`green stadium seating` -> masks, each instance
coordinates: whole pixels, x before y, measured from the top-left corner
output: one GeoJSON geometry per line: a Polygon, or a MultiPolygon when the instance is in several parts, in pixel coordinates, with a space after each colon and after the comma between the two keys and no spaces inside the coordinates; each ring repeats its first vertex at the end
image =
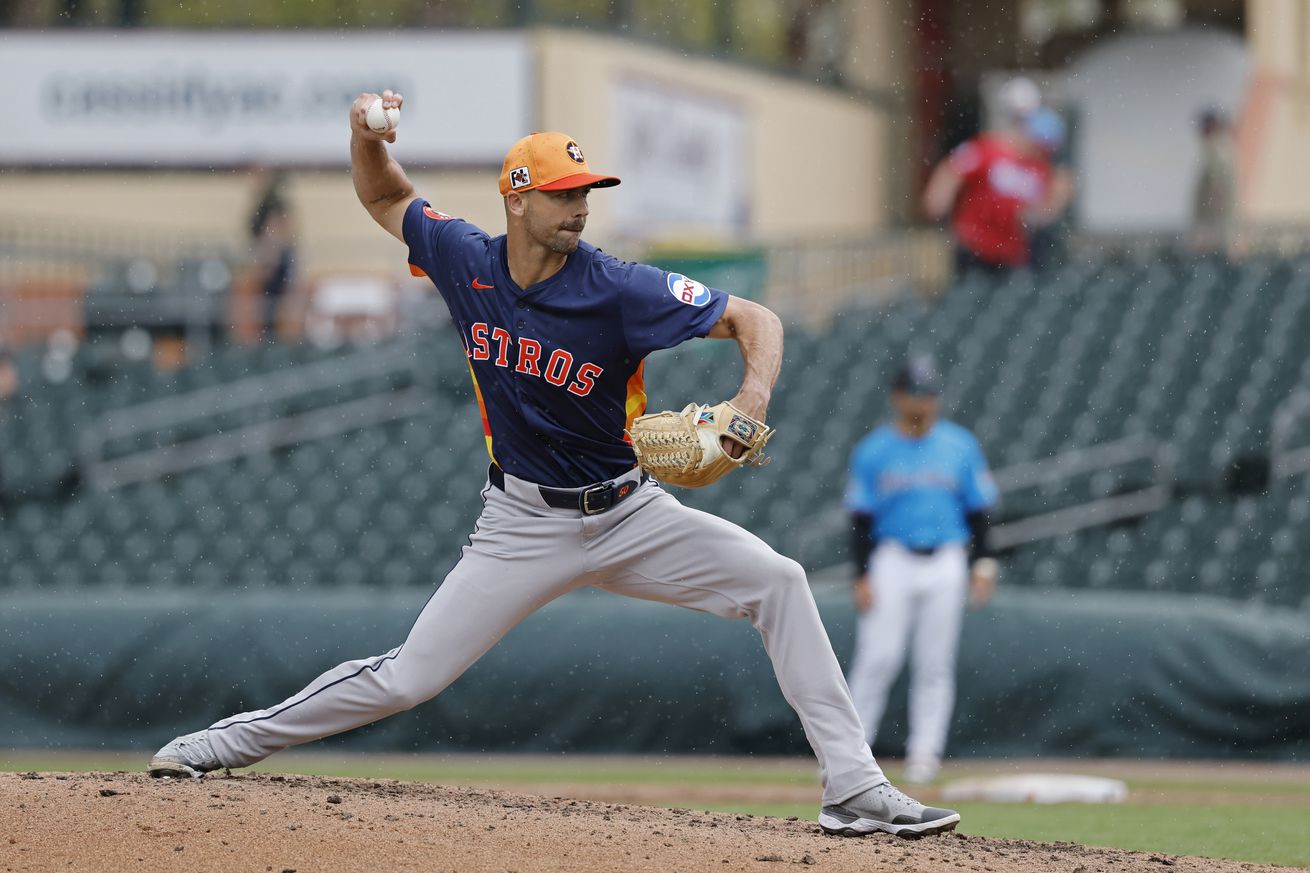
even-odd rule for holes
{"type": "MultiPolygon", "coordinates": [[[[1041,277],[966,278],[935,300],[908,298],[883,307],[851,305],[824,328],[789,328],[784,369],[771,406],[773,466],[739,473],[710,489],[676,492],[680,500],[743,524],[813,569],[846,559],[847,521],[841,506],[846,461],[853,444],[885,418],[889,376],[909,349],[934,353],[945,371],[947,414],[976,431],[995,467],[1030,461],[1140,433],[1162,439],[1174,460],[1177,495],[1165,508],[1136,520],[1081,531],[1017,547],[1004,556],[1006,584],[1051,588],[1144,589],[1229,597],[1275,605],[1310,605],[1309,477],[1297,476],[1235,494],[1229,486],[1234,465],[1266,456],[1273,409],[1295,389],[1310,388],[1310,362],[1299,349],[1310,328],[1310,259],[1261,256],[1236,265],[1170,256],[1082,259],[1041,277]]],[[[157,375],[103,347],[78,350],[65,377],[49,378],[39,355],[21,357],[25,394],[0,410],[0,590],[99,587],[195,588],[430,587],[458,556],[480,506],[487,458],[457,339],[446,329],[423,339],[427,406],[417,415],[102,492],[81,481],[77,435],[105,411],[335,357],[348,351],[269,344],[251,348],[225,347],[171,375],[157,375]]],[[[645,375],[652,409],[730,397],[740,380],[740,363],[731,344],[692,344],[650,357],[645,375]]],[[[410,377],[397,373],[332,386],[112,443],[110,453],[136,451],[406,387],[410,377]]],[[[1001,514],[1012,518],[1143,487],[1153,474],[1145,462],[1009,494],[1001,514]]]]}

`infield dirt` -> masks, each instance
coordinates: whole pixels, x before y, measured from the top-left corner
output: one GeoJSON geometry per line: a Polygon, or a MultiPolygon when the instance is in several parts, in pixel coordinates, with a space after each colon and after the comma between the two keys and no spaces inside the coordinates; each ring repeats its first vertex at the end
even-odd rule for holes
{"type": "Polygon", "coordinates": [[[406,782],[247,773],[183,780],[156,780],[130,773],[37,774],[0,773],[0,869],[7,871],[299,871],[518,871],[778,871],[800,867],[834,871],[987,871],[991,873],[1126,873],[1132,871],[1271,873],[1291,868],[1088,847],[1069,843],[1047,844],[952,834],[912,841],[883,836],[848,839],[825,836],[814,822],[662,808],[406,782]]]}

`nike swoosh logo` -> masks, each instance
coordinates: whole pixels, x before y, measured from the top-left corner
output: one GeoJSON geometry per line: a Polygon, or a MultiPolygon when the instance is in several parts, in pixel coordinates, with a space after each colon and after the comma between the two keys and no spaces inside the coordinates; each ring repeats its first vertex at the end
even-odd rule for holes
{"type": "Polygon", "coordinates": [[[472,281],[472,288],[479,290],[484,290],[493,289],[495,285],[489,284],[482,284],[476,276],[472,281]]]}

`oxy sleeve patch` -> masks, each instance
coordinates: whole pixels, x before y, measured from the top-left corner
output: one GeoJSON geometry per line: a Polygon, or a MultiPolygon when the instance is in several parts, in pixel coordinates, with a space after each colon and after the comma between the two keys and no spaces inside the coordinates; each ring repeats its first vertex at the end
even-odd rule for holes
{"type": "Polygon", "coordinates": [[[711,292],[704,284],[678,273],[669,273],[667,279],[668,289],[674,298],[685,304],[696,307],[704,307],[711,299],[711,292]]]}

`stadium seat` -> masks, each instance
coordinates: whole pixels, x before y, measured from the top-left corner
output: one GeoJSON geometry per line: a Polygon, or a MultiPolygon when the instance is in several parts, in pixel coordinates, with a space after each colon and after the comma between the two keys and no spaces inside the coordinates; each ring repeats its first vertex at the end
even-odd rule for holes
{"type": "MultiPolygon", "coordinates": [[[[1042,276],[967,277],[934,300],[906,299],[881,307],[851,304],[826,327],[788,329],[785,366],[769,414],[779,433],[770,445],[771,467],[740,473],[713,488],[676,492],[680,500],[748,526],[777,548],[816,569],[848,557],[842,496],[849,452],[856,442],[887,417],[888,378],[908,350],[933,353],[944,371],[946,414],[976,431],[994,466],[1033,460],[1139,433],[1163,439],[1176,461],[1179,497],[1147,517],[1020,546],[1004,557],[1006,585],[1054,588],[1142,589],[1209,594],[1298,606],[1310,597],[1310,539],[1299,535],[1310,521],[1310,477],[1294,477],[1237,498],[1225,491],[1232,464],[1268,451],[1268,424],[1277,405],[1297,387],[1310,387],[1310,371],[1298,344],[1310,330],[1310,271],[1302,261],[1259,256],[1243,264],[1126,257],[1084,259],[1042,276]]],[[[141,364],[111,363],[111,352],[80,350],[57,382],[41,382],[0,415],[0,494],[7,507],[0,531],[0,590],[91,585],[226,588],[341,586],[432,586],[457,557],[480,508],[487,458],[465,368],[443,365],[422,376],[430,397],[422,413],[102,492],[80,483],[78,435],[106,411],[333,358],[347,351],[268,343],[249,348],[221,346],[171,376],[156,376],[141,364]]],[[[109,444],[110,456],[208,435],[409,385],[412,373],[348,381],[109,444]]],[[[651,410],[730,397],[741,376],[732,344],[693,344],[650,356],[646,376],[651,410]]],[[[1152,478],[1147,465],[1126,465],[1007,495],[1001,513],[1014,518],[1139,488],[1152,478]]],[[[200,282],[200,264],[179,272],[181,282],[200,282]]],[[[126,285],[126,264],[111,280],[126,285]]]]}

